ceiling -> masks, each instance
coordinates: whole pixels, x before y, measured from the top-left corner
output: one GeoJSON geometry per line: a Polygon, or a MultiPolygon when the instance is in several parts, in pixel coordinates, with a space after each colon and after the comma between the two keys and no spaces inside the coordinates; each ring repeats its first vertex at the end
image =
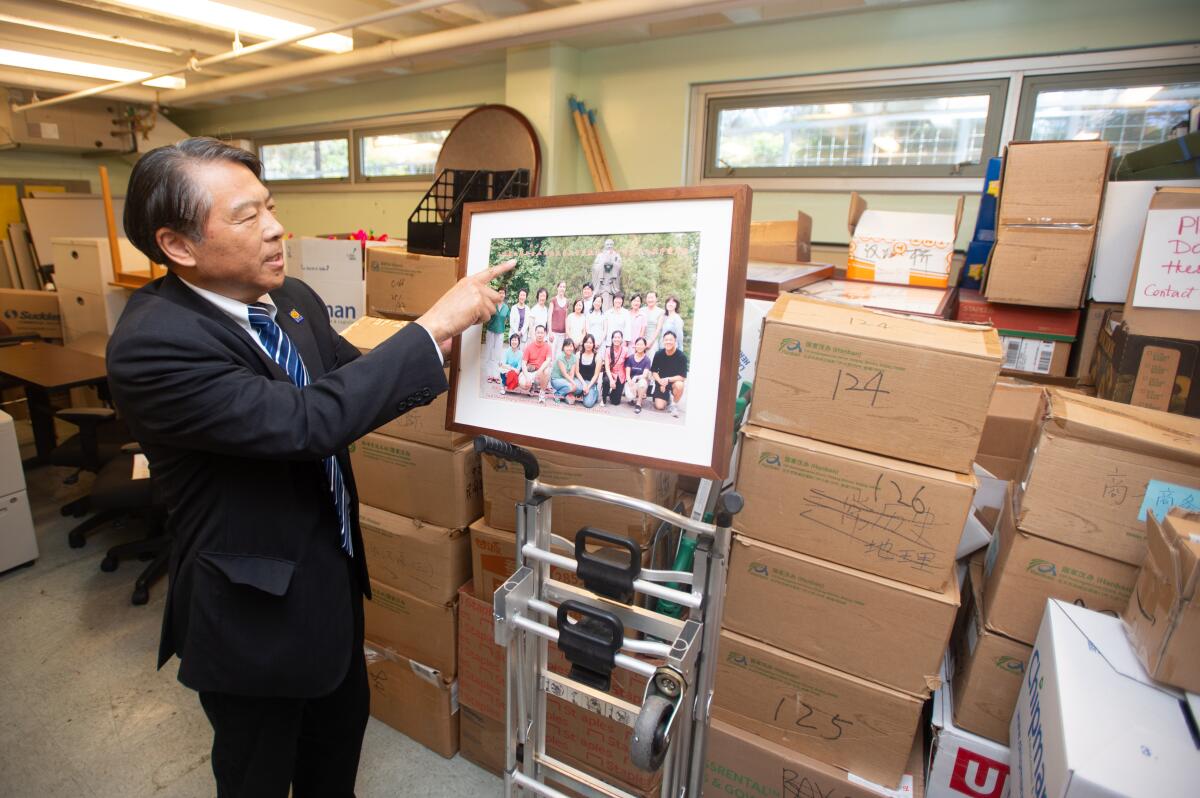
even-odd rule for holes
{"type": "MultiPolygon", "coordinates": [[[[765,24],[802,17],[852,13],[886,6],[920,4],[931,0],[627,0],[465,0],[461,2],[424,2],[424,9],[340,33],[353,38],[354,52],[334,55],[295,43],[179,74],[188,82],[184,92],[135,85],[112,93],[117,98],[182,107],[200,107],[246,101],[419,72],[503,59],[506,45],[556,41],[583,48],[639,41],[696,32],[765,24]],[[589,11],[584,23],[560,24],[589,11]]],[[[5,0],[0,6],[0,49],[68,59],[159,74],[234,48],[234,33],[220,28],[220,13],[195,22],[166,15],[183,7],[203,5],[207,0],[5,0]]],[[[221,0],[223,4],[320,29],[413,4],[416,0],[277,0],[221,0]]],[[[0,84],[57,93],[98,86],[104,81],[0,64],[0,84]]],[[[242,47],[286,34],[285,21],[262,36],[239,33],[242,47]]]]}

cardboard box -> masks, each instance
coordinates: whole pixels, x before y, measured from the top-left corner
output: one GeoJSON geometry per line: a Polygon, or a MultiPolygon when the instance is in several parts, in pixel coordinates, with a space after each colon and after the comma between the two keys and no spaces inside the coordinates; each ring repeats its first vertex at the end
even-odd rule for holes
{"type": "Polygon", "coordinates": [[[1053,376],[1066,376],[1072,344],[1076,339],[1081,313],[1077,310],[1059,310],[988,302],[977,291],[965,291],[960,292],[956,321],[993,325],[1000,334],[1005,358],[1004,370],[1018,373],[1025,372],[1053,376]]]}
{"type": "Polygon", "coordinates": [[[1196,593],[1200,579],[1200,515],[1177,508],[1170,511],[1159,524],[1153,512],[1147,513],[1148,553],[1138,577],[1133,595],[1123,615],[1134,651],[1150,676],[1158,681],[1200,694],[1200,596],[1196,593]]]}
{"type": "MultiPolygon", "coordinates": [[[[1147,211],[1157,188],[1164,184],[1151,180],[1138,181],[1110,181],[1106,187],[1097,232],[1089,298],[1095,302],[1123,304],[1126,299],[1136,263],[1147,211]]],[[[1200,187],[1200,180],[1171,180],[1171,187],[1200,187]]]]}
{"type": "Polygon", "coordinates": [[[719,720],[710,721],[706,737],[706,776],[701,795],[707,798],[729,798],[733,796],[772,796],[776,798],[881,798],[919,798],[924,795],[923,760],[923,735],[919,733],[914,741],[907,768],[897,790],[892,790],[793,751],[719,720]]]}
{"type": "Polygon", "coordinates": [[[371,715],[444,757],[452,757],[459,749],[460,718],[457,683],[433,669],[368,642],[365,647],[368,677],[371,695],[371,715]]]}
{"type": "MultiPolygon", "coordinates": [[[[614,780],[639,792],[647,792],[656,788],[662,782],[662,769],[650,774],[634,766],[629,756],[633,732],[632,728],[553,696],[547,696],[546,728],[548,753],[608,781],[614,780]]],[[[641,704],[640,694],[633,702],[641,704]]]]}
{"type": "Polygon", "coordinates": [[[1194,741],[1195,726],[1180,692],[1152,682],[1133,655],[1120,620],[1055,600],[1047,606],[1010,726],[1013,798],[1104,798],[1194,795],[1200,779],[1200,750],[1194,741]]]}
{"type": "Polygon", "coordinates": [[[367,314],[373,316],[392,316],[414,319],[428,311],[457,281],[457,259],[433,255],[411,253],[401,247],[376,247],[367,251],[366,292],[367,314]]]}
{"type": "Polygon", "coordinates": [[[1145,554],[1145,525],[1137,519],[1147,483],[1152,478],[1187,487],[1200,487],[1200,420],[1115,403],[1051,389],[1050,412],[1042,427],[1018,509],[1017,524],[1024,531],[1139,566],[1145,554]]]}
{"type": "Polygon", "coordinates": [[[721,632],[712,717],[778,744],[892,789],[900,785],[925,702],[921,699],[780,650],[727,630],[721,632]]]}
{"type": "Polygon", "coordinates": [[[1200,188],[1170,188],[1159,188],[1151,200],[1137,260],[1124,307],[1124,321],[1135,334],[1196,341],[1200,339],[1200,188]]]}
{"type": "Polygon", "coordinates": [[[1033,645],[1047,598],[1057,598],[1116,615],[1127,605],[1137,574],[1138,567],[1026,532],[1015,525],[1012,504],[1007,502],[988,549],[985,564],[984,621],[989,629],[1021,642],[1033,645]]]}
{"type": "MultiPolygon", "coordinates": [[[[380,434],[426,444],[445,449],[456,449],[471,440],[471,435],[451,431],[445,428],[447,412],[447,394],[442,393],[431,404],[413,409],[374,430],[380,434]]],[[[374,317],[363,317],[341,332],[344,338],[365,354],[382,343],[410,322],[374,317]]],[[[445,373],[449,381],[449,366],[445,373]]]]}
{"type": "Polygon", "coordinates": [[[801,288],[798,293],[827,301],[869,308],[873,310],[939,319],[952,319],[957,308],[959,293],[957,287],[931,288],[836,279],[826,279],[801,288]]]}
{"type": "Polygon", "coordinates": [[[997,383],[990,403],[976,461],[998,479],[1019,481],[1023,478],[1047,405],[1047,397],[1044,389],[1036,386],[1011,384],[1002,381],[997,383]]]}
{"type": "Polygon", "coordinates": [[[332,327],[340,333],[365,315],[365,289],[363,269],[364,244],[356,239],[317,237],[292,237],[283,240],[284,259],[288,276],[303,280],[317,293],[326,304],[332,327]]]}
{"type": "Polygon", "coordinates": [[[963,213],[964,199],[959,196],[954,214],[942,214],[868,210],[866,200],[852,191],[849,210],[848,227],[851,237],[849,245],[846,277],[853,280],[942,288],[949,286],[954,246],[963,213]]]}
{"type": "Polygon", "coordinates": [[[1193,175],[1200,173],[1200,164],[1195,163],[1200,156],[1200,132],[1193,131],[1126,154],[1121,159],[1116,172],[1116,180],[1168,179],[1193,175]]]}
{"type": "Polygon", "coordinates": [[[59,301],[59,295],[55,292],[6,288],[0,288],[0,336],[19,335],[36,335],[48,340],[61,341],[63,337],[62,322],[59,301]]]}
{"type": "Polygon", "coordinates": [[[1094,373],[1097,395],[1101,398],[1142,407],[1200,418],[1200,342],[1134,334],[1126,323],[1111,321],[1119,315],[1114,313],[1099,334],[1094,373]]]}
{"type": "Polygon", "coordinates": [[[492,719],[462,703],[460,707],[459,752],[462,757],[485,770],[497,776],[503,776],[506,763],[506,737],[507,731],[505,721],[492,719]]]}
{"type": "Polygon", "coordinates": [[[738,530],[751,538],[920,587],[941,591],[952,579],[953,563],[976,486],[975,477],[897,460],[758,427],[744,427],[736,486],[747,503],[735,520],[738,530]]]}
{"type": "Polygon", "coordinates": [[[957,582],[951,578],[941,592],[926,591],[737,535],[732,548],[723,625],[730,630],[843,671],[922,697],[938,686],[938,669],[950,635],[959,602],[957,582]]]}
{"type": "MultiPolygon", "coordinates": [[[[539,461],[542,482],[559,485],[572,484],[607,490],[669,506],[675,496],[676,475],[650,469],[538,449],[531,449],[539,461]]],[[[636,540],[644,547],[659,522],[640,513],[613,507],[605,507],[583,499],[566,497],[554,499],[551,530],[571,541],[579,529],[589,525],[636,540]]],[[[524,475],[519,465],[486,454],[483,458],[483,504],[486,523],[494,529],[516,531],[515,505],[524,500],[524,475]]]]}
{"type": "Polygon", "coordinates": [[[1068,141],[1064,142],[1014,142],[1007,146],[1002,172],[995,244],[989,258],[984,294],[990,301],[1046,307],[1080,308],[1084,296],[1101,203],[1108,174],[1111,148],[1106,141],[1068,141]]]}
{"type": "Polygon", "coordinates": [[[968,581],[969,589],[964,622],[956,631],[952,645],[955,663],[952,692],[954,720],[959,727],[1007,745],[1010,721],[1031,650],[1030,646],[988,629],[983,620],[983,562],[977,558],[972,561],[968,581]]]}
{"type": "Polygon", "coordinates": [[[1093,372],[1101,334],[1105,324],[1105,316],[1110,311],[1120,312],[1123,305],[1093,301],[1088,303],[1085,309],[1068,368],[1068,375],[1077,377],[1080,385],[1095,385],[1093,372]]]}
{"type": "Polygon", "coordinates": [[[469,444],[452,451],[374,433],[370,433],[350,446],[350,454],[360,500],[374,507],[449,529],[463,528],[480,516],[483,506],[479,456],[469,444]]]}
{"type": "Polygon", "coordinates": [[[440,672],[444,678],[452,678],[457,672],[456,644],[457,640],[457,600],[434,603],[371,579],[372,599],[364,603],[365,636],[376,645],[417,661],[440,672]]]}
{"type": "Polygon", "coordinates": [[[753,260],[753,255],[747,265],[746,286],[746,298],[773,301],[781,294],[825,280],[834,274],[834,267],[828,264],[796,263],[787,264],[758,261],[753,260]]]}
{"type": "Polygon", "coordinates": [[[393,588],[420,596],[432,602],[450,601],[461,585],[471,577],[470,541],[466,529],[446,529],[365,505],[360,504],[359,517],[365,555],[373,578],[393,588]]]}
{"type": "MultiPolygon", "coordinates": [[[[1009,764],[1010,752],[1007,746],[972,733],[955,725],[952,710],[953,701],[951,679],[945,677],[941,688],[934,693],[931,705],[932,741],[926,781],[926,798],[1006,798],[1010,771],[1009,764]]],[[[948,674],[953,669],[945,668],[944,673],[948,674]]]]}
{"type": "Polygon", "coordinates": [[[759,221],[750,223],[749,256],[750,260],[786,263],[807,263],[811,261],[812,217],[802,211],[798,211],[796,221],[759,221]]]}
{"type": "Polygon", "coordinates": [[[991,395],[1003,359],[996,331],[974,326],[903,317],[828,303],[792,294],[779,298],[765,322],[749,422],[756,425],[963,473],[969,473],[978,445],[991,395]]]}

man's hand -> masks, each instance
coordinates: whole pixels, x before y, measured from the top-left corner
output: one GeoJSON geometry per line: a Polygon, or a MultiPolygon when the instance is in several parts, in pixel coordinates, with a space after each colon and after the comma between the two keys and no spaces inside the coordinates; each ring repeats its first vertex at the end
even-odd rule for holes
{"type": "Polygon", "coordinates": [[[495,313],[502,299],[501,294],[489,286],[490,281],[515,268],[516,260],[510,260],[503,263],[462,279],[439,299],[432,308],[418,319],[416,323],[425,328],[438,341],[445,341],[459,334],[474,324],[486,323],[495,313]]]}

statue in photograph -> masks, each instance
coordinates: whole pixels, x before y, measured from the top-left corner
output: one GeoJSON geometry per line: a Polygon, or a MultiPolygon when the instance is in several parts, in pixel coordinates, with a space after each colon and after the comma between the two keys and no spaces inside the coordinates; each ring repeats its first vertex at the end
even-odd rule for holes
{"type": "Polygon", "coordinates": [[[612,307],[614,296],[622,291],[621,284],[622,259],[620,253],[615,250],[613,239],[606,239],[603,248],[594,259],[592,267],[592,282],[596,295],[603,298],[603,312],[609,311],[612,307]]]}

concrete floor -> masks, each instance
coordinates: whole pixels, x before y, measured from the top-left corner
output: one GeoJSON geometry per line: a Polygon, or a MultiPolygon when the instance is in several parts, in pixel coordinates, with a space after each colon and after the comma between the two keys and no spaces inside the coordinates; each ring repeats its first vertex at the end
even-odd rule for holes
{"type": "MultiPolygon", "coordinates": [[[[210,766],[211,730],[194,694],[176,681],[177,659],[158,671],[154,669],[165,582],[154,585],[148,606],[132,606],[128,598],[140,563],[126,561],[113,573],[100,572],[98,565],[105,548],[136,536],[136,529],[106,529],[95,534],[81,550],[69,549],[66,532],[78,521],[60,516],[59,506],[86,492],[91,479],[85,474],[75,486],[62,485],[67,469],[41,468],[27,474],[41,557],[33,566],[0,575],[0,795],[10,798],[143,798],[191,798],[215,795],[210,766]]],[[[372,718],[367,729],[357,785],[357,796],[482,796],[502,794],[501,781],[458,756],[448,761],[372,718]]]]}

